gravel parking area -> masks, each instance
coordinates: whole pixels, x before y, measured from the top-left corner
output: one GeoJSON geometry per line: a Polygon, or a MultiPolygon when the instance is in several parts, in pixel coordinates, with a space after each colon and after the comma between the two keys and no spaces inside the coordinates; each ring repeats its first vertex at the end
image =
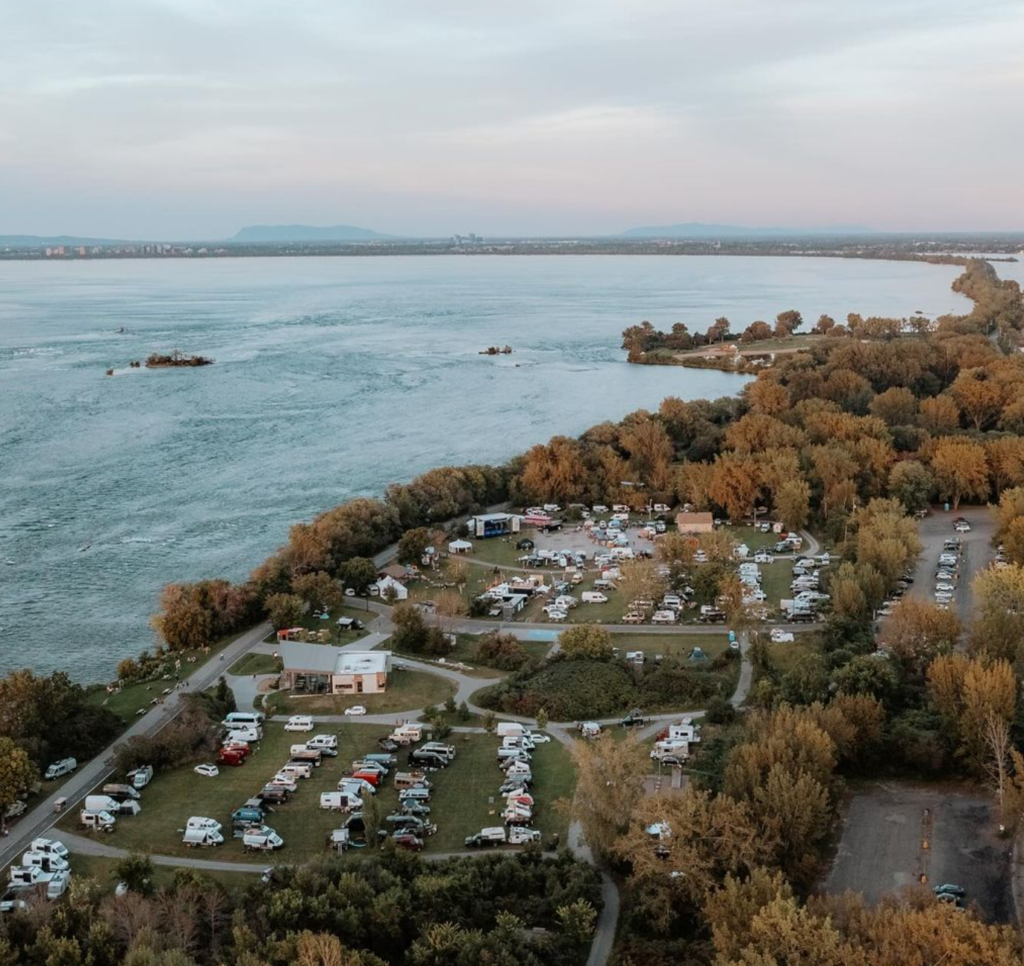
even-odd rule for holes
{"type": "Polygon", "coordinates": [[[995,922],[1011,922],[1015,918],[1011,892],[1011,843],[998,837],[997,811],[991,798],[974,790],[964,790],[954,787],[889,782],[868,784],[855,792],[848,803],[837,854],[821,890],[835,894],[850,890],[863,893],[869,903],[919,882],[922,874],[930,887],[952,882],[966,889],[968,903],[976,903],[984,917],[995,922]]]}
{"type": "Polygon", "coordinates": [[[919,533],[923,546],[923,551],[914,573],[914,582],[908,593],[933,602],[938,560],[943,551],[943,541],[958,535],[962,541],[962,553],[953,598],[953,604],[965,625],[970,621],[973,607],[971,583],[976,575],[990,564],[994,557],[994,548],[991,543],[995,528],[993,514],[988,508],[970,507],[947,513],[940,507],[919,523],[919,533]],[[971,532],[958,534],[953,529],[953,519],[963,516],[971,526],[971,532]]]}
{"type": "MultiPolygon", "coordinates": [[[[567,525],[563,530],[552,533],[544,533],[538,532],[525,534],[534,540],[537,550],[585,552],[590,559],[603,548],[591,539],[587,531],[583,528],[576,529],[576,525],[567,525]]],[[[635,551],[643,550],[654,553],[655,541],[640,537],[640,527],[632,523],[625,531],[629,539],[629,546],[635,551]]]]}

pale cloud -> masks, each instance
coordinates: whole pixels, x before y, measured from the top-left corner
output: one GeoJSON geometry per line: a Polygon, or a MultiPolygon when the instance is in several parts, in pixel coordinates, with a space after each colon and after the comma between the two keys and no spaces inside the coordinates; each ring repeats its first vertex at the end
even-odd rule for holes
{"type": "Polygon", "coordinates": [[[243,224],[270,220],[356,223],[396,233],[440,235],[456,230],[514,234],[605,233],[642,223],[698,220],[758,224],[862,223],[889,229],[1024,229],[1024,194],[1015,187],[1024,134],[1018,121],[1024,81],[1019,52],[1024,42],[1024,10],[1018,2],[939,0],[721,0],[712,4],[690,0],[570,0],[487,5],[472,0],[396,0],[386,5],[340,0],[93,0],[75,5],[0,2],[0,232],[38,231],[164,237],[223,237],[243,224]]]}

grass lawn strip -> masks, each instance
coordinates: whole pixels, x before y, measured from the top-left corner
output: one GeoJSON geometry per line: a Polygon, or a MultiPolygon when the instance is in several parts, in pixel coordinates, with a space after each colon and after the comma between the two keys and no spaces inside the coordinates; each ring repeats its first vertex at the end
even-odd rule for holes
{"type": "Polygon", "coordinates": [[[282,667],[281,662],[270,655],[255,652],[251,652],[244,655],[229,668],[227,674],[241,676],[245,675],[279,673],[282,667]]]}
{"type": "Polygon", "coordinates": [[[325,695],[293,695],[288,691],[270,694],[265,703],[268,715],[301,714],[325,715],[342,714],[346,708],[355,705],[363,705],[369,714],[388,714],[408,711],[414,713],[427,706],[441,704],[457,690],[455,684],[448,679],[435,674],[394,667],[389,675],[387,691],[379,694],[325,695]]]}

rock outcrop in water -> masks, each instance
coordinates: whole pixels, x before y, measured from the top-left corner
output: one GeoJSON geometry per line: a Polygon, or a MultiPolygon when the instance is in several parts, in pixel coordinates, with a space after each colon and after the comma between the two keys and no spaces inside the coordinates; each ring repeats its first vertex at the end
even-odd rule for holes
{"type": "Polygon", "coordinates": [[[176,349],[171,355],[165,355],[154,353],[147,357],[145,364],[147,368],[190,367],[198,367],[213,364],[213,359],[197,355],[187,355],[176,349]]]}

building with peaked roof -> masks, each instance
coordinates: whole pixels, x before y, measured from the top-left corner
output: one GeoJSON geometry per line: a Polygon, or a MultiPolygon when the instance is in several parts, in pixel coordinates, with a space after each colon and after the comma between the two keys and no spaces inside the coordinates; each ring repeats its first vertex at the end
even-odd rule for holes
{"type": "Polygon", "coordinates": [[[711,512],[681,512],[676,515],[676,524],[680,533],[687,534],[711,533],[714,529],[714,519],[711,512]]]}
{"type": "Polygon", "coordinates": [[[381,693],[386,690],[388,675],[391,669],[392,652],[384,650],[354,650],[323,645],[287,641],[280,644],[279,651],[283,666],[279,686],[299,694],[332,694],[351,695],[381,693]]]}

